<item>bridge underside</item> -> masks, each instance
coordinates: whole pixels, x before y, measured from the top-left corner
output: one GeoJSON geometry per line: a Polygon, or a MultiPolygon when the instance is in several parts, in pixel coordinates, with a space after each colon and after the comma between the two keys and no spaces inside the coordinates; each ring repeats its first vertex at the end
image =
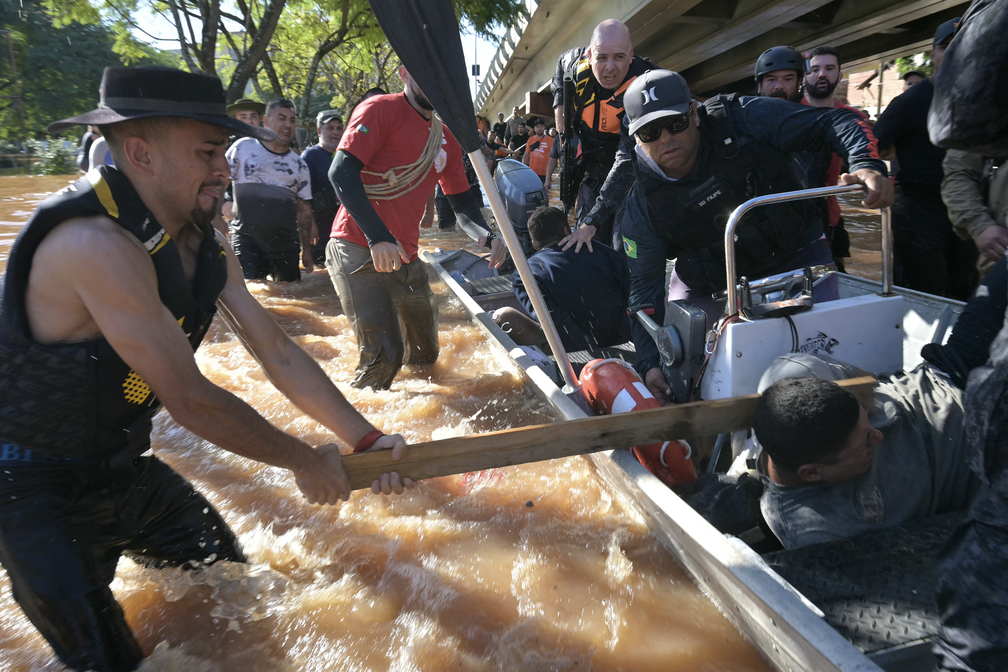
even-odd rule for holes
{"type": "Polygon", "coordinates": [[[636,54],[650,58],[658,67],[679,71],[685,76],[695,95],[704,96],[723,91],[754,92],[753,66],[760,53],[775,45],[790,45],[804,51],[823,45],[833,46],[841,53],[845,73],[866,69],[877,63],[929,49],[936,26],[963,13],[970,2],[947,0],[700,0],[541,0],[527,0],[532,19],[512,27],[504,38],[481,86],[477,103],[481,115],[494,116],[499,110],[508,114],[515,104],[526,113],[550,114],[551,102],[546,96],[558,57],[566,50],[588,43],[593,27],[606,18],[619,18],[629,26],[636,54]]]}

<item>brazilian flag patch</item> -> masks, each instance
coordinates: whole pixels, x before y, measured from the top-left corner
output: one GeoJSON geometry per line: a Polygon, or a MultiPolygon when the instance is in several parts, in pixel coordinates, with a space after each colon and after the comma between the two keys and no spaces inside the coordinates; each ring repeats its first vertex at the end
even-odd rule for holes
{"type": "Polygon", "coordinates": [[[637,259],[637,246],[636,242],[629,239],[630,238],[623,237],[623,248],[626,256],[633,259],[637,259]]]}
{"type": "Polygon", "coordinates": [[[357,128],[357,129],[360,133],[367,134],[369,133],[369,128],[363,124],[359,124],[357,128]]]}

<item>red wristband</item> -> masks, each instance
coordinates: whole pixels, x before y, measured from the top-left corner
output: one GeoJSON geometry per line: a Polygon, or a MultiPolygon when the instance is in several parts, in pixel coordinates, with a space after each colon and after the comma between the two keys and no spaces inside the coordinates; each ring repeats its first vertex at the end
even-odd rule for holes
{"type": "Polygon", "coordinates": [[[357,453],[365,451],[372,447],[377,440],[385,434],[380,430],[375,429],[365,435],[358,443],[352,452],[357,453]]]}

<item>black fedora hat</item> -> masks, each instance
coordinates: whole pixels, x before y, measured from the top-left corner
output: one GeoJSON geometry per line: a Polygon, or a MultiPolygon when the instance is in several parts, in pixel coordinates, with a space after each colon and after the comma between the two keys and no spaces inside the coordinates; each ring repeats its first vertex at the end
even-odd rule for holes
{"type": "Polygon", "coordinates": [[[270,129],[250,125],[228,116],[226,98],[221,81],[215,76],[187,72],[177,69],[157,66],[147,67],[105,68],[101,82],[99,107],[93,111],[49,124],[47,132],[56,133],[76,125],[106,125],[134,119],[159,116],[183,117],[226,128],[236,134],[250,136],[266,141],[274,140],[276,136],[270,129]]]}

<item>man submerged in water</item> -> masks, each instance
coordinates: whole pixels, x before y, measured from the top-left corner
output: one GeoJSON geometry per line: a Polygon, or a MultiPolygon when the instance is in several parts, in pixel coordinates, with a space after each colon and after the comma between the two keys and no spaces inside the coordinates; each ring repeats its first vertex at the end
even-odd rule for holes
{"type": "MultiPolygon", "coordinates": [[[[85,122],[99,125],[115,157],[117,168],[101,167],[42,203],[23,230],[11,251],[0,300],[0,464],[0,561],[10,577],[13,596],[65,665],[77,670],[134,670],[143,656],[109,587],[122,552],[154,568],[247,560],[236,538],[207,500],[173,470],[149,454],[151,419],[163,405],[177,423],[206,440],[239,455],[290,470],[308,503],[334,504],[349,497],[350,487],[336,444],[312,446],[273,427],[244,402],[204,378],[193,357],[217,310],[261,365],[272,383],[301,409],[356,449],[391,449],[395,460],[406,450],[400,435],[382,435],[346,401],[312,358],[296,346],[247,291],[238,259],[210,224],[230,172],[224,154],[229,130],[268,141],[274,134],[227,117],[221,80],[168,68],[109,68],[103,75],[100,109],[49,126],[50,133],[85,122]]],[[[373,482],[374,492],[400,493],[413,483],[392,472],[373,482]]]]}

